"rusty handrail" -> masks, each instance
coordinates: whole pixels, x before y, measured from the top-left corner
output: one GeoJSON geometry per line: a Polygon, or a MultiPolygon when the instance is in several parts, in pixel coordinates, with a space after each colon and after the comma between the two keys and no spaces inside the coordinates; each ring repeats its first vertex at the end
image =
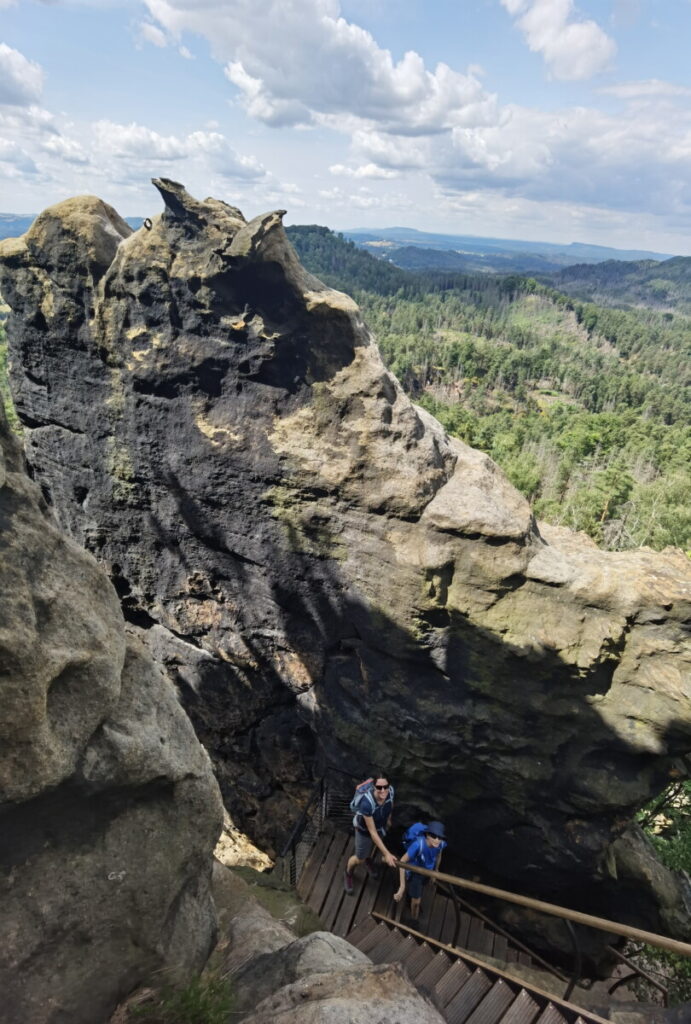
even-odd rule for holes
{"type": "Polygon", "coordinates": [[[524,896],[459,877],[418,867],[412,864],[395,861],[398,867],[418,873],[424,876],[497,898],[579,924],[630,939],[637,940],[682,956],[691,957],[691,944],[686,943],[640,929],[574,910],[524,896]]]}

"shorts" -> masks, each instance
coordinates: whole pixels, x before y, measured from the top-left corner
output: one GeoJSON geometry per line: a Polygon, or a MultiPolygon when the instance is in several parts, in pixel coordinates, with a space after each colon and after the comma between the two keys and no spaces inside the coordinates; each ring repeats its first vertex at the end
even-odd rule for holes
{"type": "Polygon", "coordinates": [[[354,830],[355,844],[355,855],[359,860],[363,860],[371,856],[373,851],[374,845],[373,841],[369,833],[364,834],[357,829],[354,830]]]}
{"type": "Polygon", "coordinates": [[[414,872],[412,871],[407,879],[407,894],[412,899],[420,899],[422,896],[424,887],[428,881],[428,878],[414,872]]]}

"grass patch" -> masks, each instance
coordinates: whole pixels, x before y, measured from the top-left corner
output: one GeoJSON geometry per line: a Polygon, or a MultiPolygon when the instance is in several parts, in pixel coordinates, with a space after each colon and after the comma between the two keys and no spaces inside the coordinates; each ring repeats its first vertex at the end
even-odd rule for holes
{"type": "Polygon", "coordinates": [[[233,996],[229,980],[215,975],[207,974],[195,978],[184,987],[168,986],[160,990],[147,1001],[130,1009],[129,1019],[133,1022],[143,1021],[147,1024],[226,1024],[233,1008],[233,996]]]}

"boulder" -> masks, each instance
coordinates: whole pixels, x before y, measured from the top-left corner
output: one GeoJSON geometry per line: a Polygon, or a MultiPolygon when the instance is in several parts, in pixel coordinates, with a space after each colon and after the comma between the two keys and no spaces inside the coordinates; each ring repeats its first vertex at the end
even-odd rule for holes
{"type": "Polygon", "coordinates": [[[174,181],[155,180],[165,211],[133,234],[109,206],[89,196],[46,209],[23,238],[0,244],[0,289],[8,302],[14,390],[32,471],[64,528],[108,569],[129,621],[138,626],[155,660],[169,671],[215,767],[232,819],[273,855],[307,798],[316,764],[331,763],[359,776],[373,761],[383,765],[397,785],[399,821],[427,814],[446,820],[454,847],[489,880],[656,930],[689,931],[688,883],[666,874],[683,910],[676,922],[660,913],[659,874],[639,870],[636,883],[646,894],[634,908],[617,896],[614,846],[639,806],[688,769],[684,760],[691,748],[690,562],[680,551],[607,553],[567,531],[536,525],[528,505],[488,457],[447,436],[436,420],[410,402],[385,366],[355,303],[304,272],[281,227],[282,210],[246,221],[238,209],[216,200],[197,201],[174,181]]]}
{"type": "Polygon", "coordinates": [[[105,1020],[124,993],[162,968],[182,977],[202,967],[215,938],[215,914],[210,891],[211,853],[221,825],[221,803],[208,759],[178,702],[173,685],[133,632],[127,634],[117,595],[98,563],[58,529],[37,485],[26,476],[20,449],[0,408],[0,695],[2,700],[0,770],[0,1021],[27,1024],[92,1024],[105,1020]]]}
{"type": "Polygon", "coordinates": [[[370,959],[344,939],[327,932],[316,931],[299,938],[260,906],[250,889],[236,874],[216,863],[214,871],[214,891],[220,910],[221,939],[207,972],[209,976],[229,978],[233,997],[233,1019],[258,1024],[303,1024],[307,1022],[322,1024],[412,1024],[440,1024],[442,1017],[415,989],[398,964],[373,965],[370,959]]]}

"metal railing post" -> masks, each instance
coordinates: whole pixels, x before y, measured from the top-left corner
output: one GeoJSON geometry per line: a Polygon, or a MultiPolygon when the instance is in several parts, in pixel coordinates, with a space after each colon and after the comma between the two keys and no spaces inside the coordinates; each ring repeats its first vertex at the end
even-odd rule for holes
{"type": "Polygon", "coordinates": [[[571,978],[562,997],[566,1002],[580,979],[582,970],[582,955],[580,946],[576,932],[572,922],[569,920],[565,920],[565,924],[569,933],[574,948],[575,958],[575,967],[571,978]]]}

